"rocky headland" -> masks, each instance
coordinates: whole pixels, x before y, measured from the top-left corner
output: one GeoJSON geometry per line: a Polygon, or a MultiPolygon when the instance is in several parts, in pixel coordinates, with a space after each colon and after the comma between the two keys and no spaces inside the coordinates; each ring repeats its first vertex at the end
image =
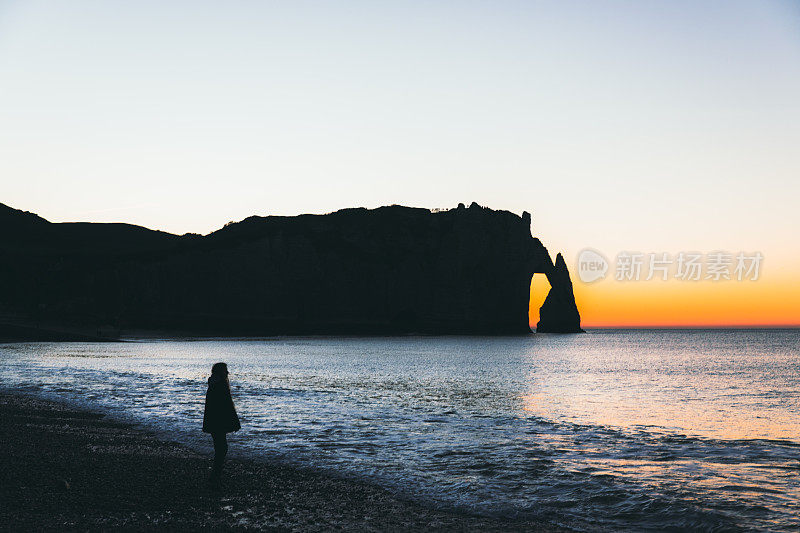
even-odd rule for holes
{"type": "Polygon", "coordinates": [[[442,211],[395,206],[372,209],[346,209],[323,215],[250,217],[204,236],[195,234],[176,235],[127,224],[83,223],[52,223],[36,215],[0,204],[0,314],[7,318],[5,330],[19,336],[36,329],[88,328],[89,335],[101,338],[126,330],[149,330],[196,335],[368,334],[529,334],[529,299],[532,274],[544,273],[552,286],[540,313],[538,332],[580,332],[580,321],[566,264],[559,253],[554,262],[540,240],[531,235],[531,216],[489,209],[475,204],[442,211]]]}

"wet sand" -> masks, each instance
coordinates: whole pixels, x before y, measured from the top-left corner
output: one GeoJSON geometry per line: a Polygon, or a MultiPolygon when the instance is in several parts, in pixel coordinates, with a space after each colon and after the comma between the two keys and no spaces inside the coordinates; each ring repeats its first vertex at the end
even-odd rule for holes
{"type": "Polygon", "coordinates": [[[475,516],[438,510],[402,499],[379,487],[367,483],[338,478],[308,469],[299,469],[267,461],[227,460],[223,490],[214,494],[206,485],[211,459],[178,444],[161,441],[145,432],[107,418],[103,414],[78,410],[63,404],[2,392],[0,402],[0,531],[52,530],[174,530],[361,531],[483,531],[554,530],[534,523],[475,516]]]}

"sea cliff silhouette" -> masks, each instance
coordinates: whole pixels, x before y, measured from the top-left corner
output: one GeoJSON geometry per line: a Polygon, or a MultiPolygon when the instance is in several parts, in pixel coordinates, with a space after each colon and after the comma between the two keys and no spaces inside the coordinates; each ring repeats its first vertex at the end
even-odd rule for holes
{"type": "Polygon", "coordinates": [[[580,321],[566,264],[559,253],[554,264],[544,245],[530,234],[531,215],[492,210],[475,204],[442,211],[398,206],[346,209],[323,215],[250,217],[204,236],[194,234],[176,235],[127,224],[83,223],[52,223],[36,215],[0,204],[0,314],[30,330],[32,324],[95,327],[111,332],[137,329],[203,335],[359,334],[530,334],[528,313],[531,275],[543,272],[552,286],[540,313],[539,332],[580,332],[580,321]]]}

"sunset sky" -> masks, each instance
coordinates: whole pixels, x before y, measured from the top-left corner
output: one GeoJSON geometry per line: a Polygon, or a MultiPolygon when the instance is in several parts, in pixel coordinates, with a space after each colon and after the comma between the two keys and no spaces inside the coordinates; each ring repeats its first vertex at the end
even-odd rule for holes
{"type": "MultiPolygon", "coordinates": [[[[554,255],[561,250],[571,271],[585,326],[800,325],[800,250],[797,245],[800,209],[800,3],[787,1],[539,2],[82,2],[0,1],[0,202],[58,221],[122,221],[177,233],[210,231],[250,215],[321,213],[345,207],[397,204],[434,208],[476,201],[491,208],[533,213],[533,231],[554,255]],[[587,285],[576,278],[577,253],[586,248],[598,250],[612,261],[622,251],[665,253],[726,251],[764,254],[759,281],[615,281],[613,269],[605,279],[587,285]]],[[[535,280],[531,307],[538,308],[547,289],[543,281],[535,280]]]]}

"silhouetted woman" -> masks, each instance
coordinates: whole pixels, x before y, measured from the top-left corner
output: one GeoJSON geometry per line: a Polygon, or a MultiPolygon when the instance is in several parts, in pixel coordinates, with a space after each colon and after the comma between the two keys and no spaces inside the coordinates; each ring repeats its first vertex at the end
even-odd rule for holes
{"type": "Polygon", "coordinates": [[[203,426],[203,432],[210,433],[212,437],[215,452],[210,482],[214,488],[218,488],[220,483],[222,468],[228,449],[226,434],[240,429],[240,422],[233,403],[228,378],[228,371],[226,363],[219,362],[213,365],[211,375],[208,380],[208,388],[206,396],[203,426]]]}

